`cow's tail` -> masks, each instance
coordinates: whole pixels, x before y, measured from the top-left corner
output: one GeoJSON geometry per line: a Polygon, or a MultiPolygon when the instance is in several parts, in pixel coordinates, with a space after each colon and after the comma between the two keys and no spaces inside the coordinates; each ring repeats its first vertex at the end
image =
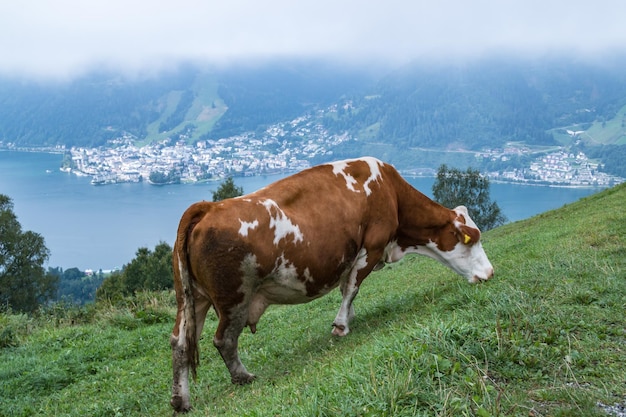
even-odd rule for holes
{"type": "Polygon", "coordinates": [[[182,312],[181,325],[183,322],[184,335],[179,333],[179,337],[185,337],[186,341],[186,358],[194,380],[196,380],[196,370],[199,363],[199,351],[197,333],[196,329],[197,325],[196,320],[194,291],[193,286],[194,276],[190,267],[188,247],[189,237],[193,229],[203,216],[205,212],[199,205],[194,205],[187,210],[180,222],[176,240],[173,251],[173,269],[176,281],[181,284],[177,289],[181,294],[177,297],[182,298],[182,312]]]}

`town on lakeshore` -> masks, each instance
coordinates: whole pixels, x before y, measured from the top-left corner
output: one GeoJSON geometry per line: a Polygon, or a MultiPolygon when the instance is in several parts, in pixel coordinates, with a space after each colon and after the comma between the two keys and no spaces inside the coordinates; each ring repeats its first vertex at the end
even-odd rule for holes
{"type": "MultiPolygon", "coordinates": [[[[309,157],[318,153],[332,152],[325,147],[345,141],[347,137],[330,137],[322,141],[311,140],[303,147],[290,149],[273,137],[260,139],[244,135],[223,139],[202,141],[193,146],[181,142],[171,145],[165,141],[157,145],[137,147],[127,142],[117,147],[108,149],[71,148],[72,165],[61,169],[80,175],[90,175],[94,185],[147,180],[156,184],[171,182],[195,182],[208,179],[220,179],[229,176],[246,176],[299,171],[310,166],[309,157]],[[273,153],[266,149],[273,146],[278,151],[273,153]]],[[[598,164],[591,161],[581,152],[575,154],[560,150],[537,157],[527,168],[514,168],[486,173],[494,181],[561,186],[588,186],[607,187],[622,183],[624,179],[598,171],[598,164]]],[[[524,152],[518,148],[503,150],[494,150],[479,152],[480,156],[490,158],[507,158],[508,152],[515,153],[524,152]]],[[[423,175],[434,176],[435,171],[431,169],[405,171],[405,176],[419,172],[423,175]]]]}
{"type": "Polygon", "coordinates": [[[185,183],[213,179],[221,179],[231,176],[248,176],[299,171],[311,166],[309,160],[317,156],[332,154],[332,148],[351,139],[348,134],[331,134],[320,124],[315,122],[311,116],[301,116],[289,122],[272,125],[260,135],[252,132],[220,139],[199,141],[190,146],[182,135],[177,141],[167,138],[157,143],[140,147],[135,145],[136,139],[130,135],[111,141],[111,147],[94,149],[82,148],[74,148],[70,149],[71,159],[65,161],[62,170],[80,175],[88,175],[92,177],[92,184],[96,185],[125,182],[138,182],[144,180],[157,184],[184,182],[185,183]],[[287,138],[298,138],[297,144],[287,138]]]}
{"type": "MultiPolygon", "coordinates": [[[[331,134],[314,116],[306,115],[290,121],[272,125],[263,132],[251,132],[225,138],[198,141],[192,145],[188,144],[185,135],[180,135],[177,140],[167,138],[149,145],[137,146],[138,138],[128,134],[110,141],[107,147],[94,148],[72,147],[69,151],[63,147],[57,147],[53,151],[66,153],[61,170],[83,176],[90,176],[94,185],[147,181],[153,184],[186,183],[230,177],[262,175],[300,171],[311,166],[310,159],[318,157],[330,159],[336,146],[356,139],[347,134],[331,134]]],[[[564,147],[553,147],[538,151],[522,144],[512,143],[504,147],[473,152],[476,159],[505,162],[519,156],[531,156],[529,167],[511,167],[496,171],[483,173],[494,181],[557,186],[598,187],[607,187],[622,183],[626,180],[600,171],[598,163],[591,160],[582,152],[571,153],[564,147]]],[[[433,168],[415,167],[399,171],[406,176],[435,176],[436,172],[433,168]]]]}

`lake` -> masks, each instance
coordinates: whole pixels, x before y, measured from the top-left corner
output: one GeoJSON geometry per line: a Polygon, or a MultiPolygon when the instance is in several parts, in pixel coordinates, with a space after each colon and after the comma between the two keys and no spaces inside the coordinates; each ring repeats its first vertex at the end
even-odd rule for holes
{"type": "MultiPolygon", "coordinates": [[[[200,200],[210,200],[213,192],[219,187],[219,182],[157,186],[141,183],[94,186],[90,184],[90,178],[64,173],[59,170],[63,156],[58,154],[0,151],[0,194],[8,195],[14,203],[14,211],[24,230],[31,230],[42,235],[51,254],[48,265],[54,267],[104,270],[122,267],[133,259],[138,248],[146,247],[152,250],[161,240],[173,245],[179,218],[189,205],[200,200]]],[[[600,190],[596,188],[559,188],[491,183],[491,199],[495,200],[510,221],[521,220],[575,201],[600,190]]],[[[247,194],[285,176],[273,175],[241,178],[235,178],[235,184],[242,187],[247,194]]],[[[433,178],[406,178],[413,186],[432,198],[433,178]]]]}

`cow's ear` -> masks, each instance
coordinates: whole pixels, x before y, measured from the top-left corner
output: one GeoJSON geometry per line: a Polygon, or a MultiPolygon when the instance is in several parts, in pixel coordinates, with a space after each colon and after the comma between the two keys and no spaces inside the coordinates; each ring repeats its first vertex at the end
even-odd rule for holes
{"type": "Polygon", "coordinates": [[[459,232],[461,238],[461,242],[467,245],[471,245],[477,243],[480,239],[480,232],[478,229],[468,226],[464,224],[457,224],[457,228],[459,232]]]}

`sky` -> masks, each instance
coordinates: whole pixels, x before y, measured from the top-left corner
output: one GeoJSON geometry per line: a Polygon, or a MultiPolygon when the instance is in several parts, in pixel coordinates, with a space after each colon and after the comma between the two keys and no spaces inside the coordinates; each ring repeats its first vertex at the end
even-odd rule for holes
{"type": "Polygon", "coordinates": [[[97,68],[139,73],[153,71],[190,60],[217,63],[226,63],[239,60],[261,60],[282,57],[326,58],[354,63],[373,62],[395,65],[418,59],[444,58],[472,58],[495,52],[519,54],[544,54],[556,51],[584,55],[602,54],[626,49],[626,2],[621,0],[262,0],[21,0],[0,2],[0,75],[45,78],[69,78],[97,68]]]}

